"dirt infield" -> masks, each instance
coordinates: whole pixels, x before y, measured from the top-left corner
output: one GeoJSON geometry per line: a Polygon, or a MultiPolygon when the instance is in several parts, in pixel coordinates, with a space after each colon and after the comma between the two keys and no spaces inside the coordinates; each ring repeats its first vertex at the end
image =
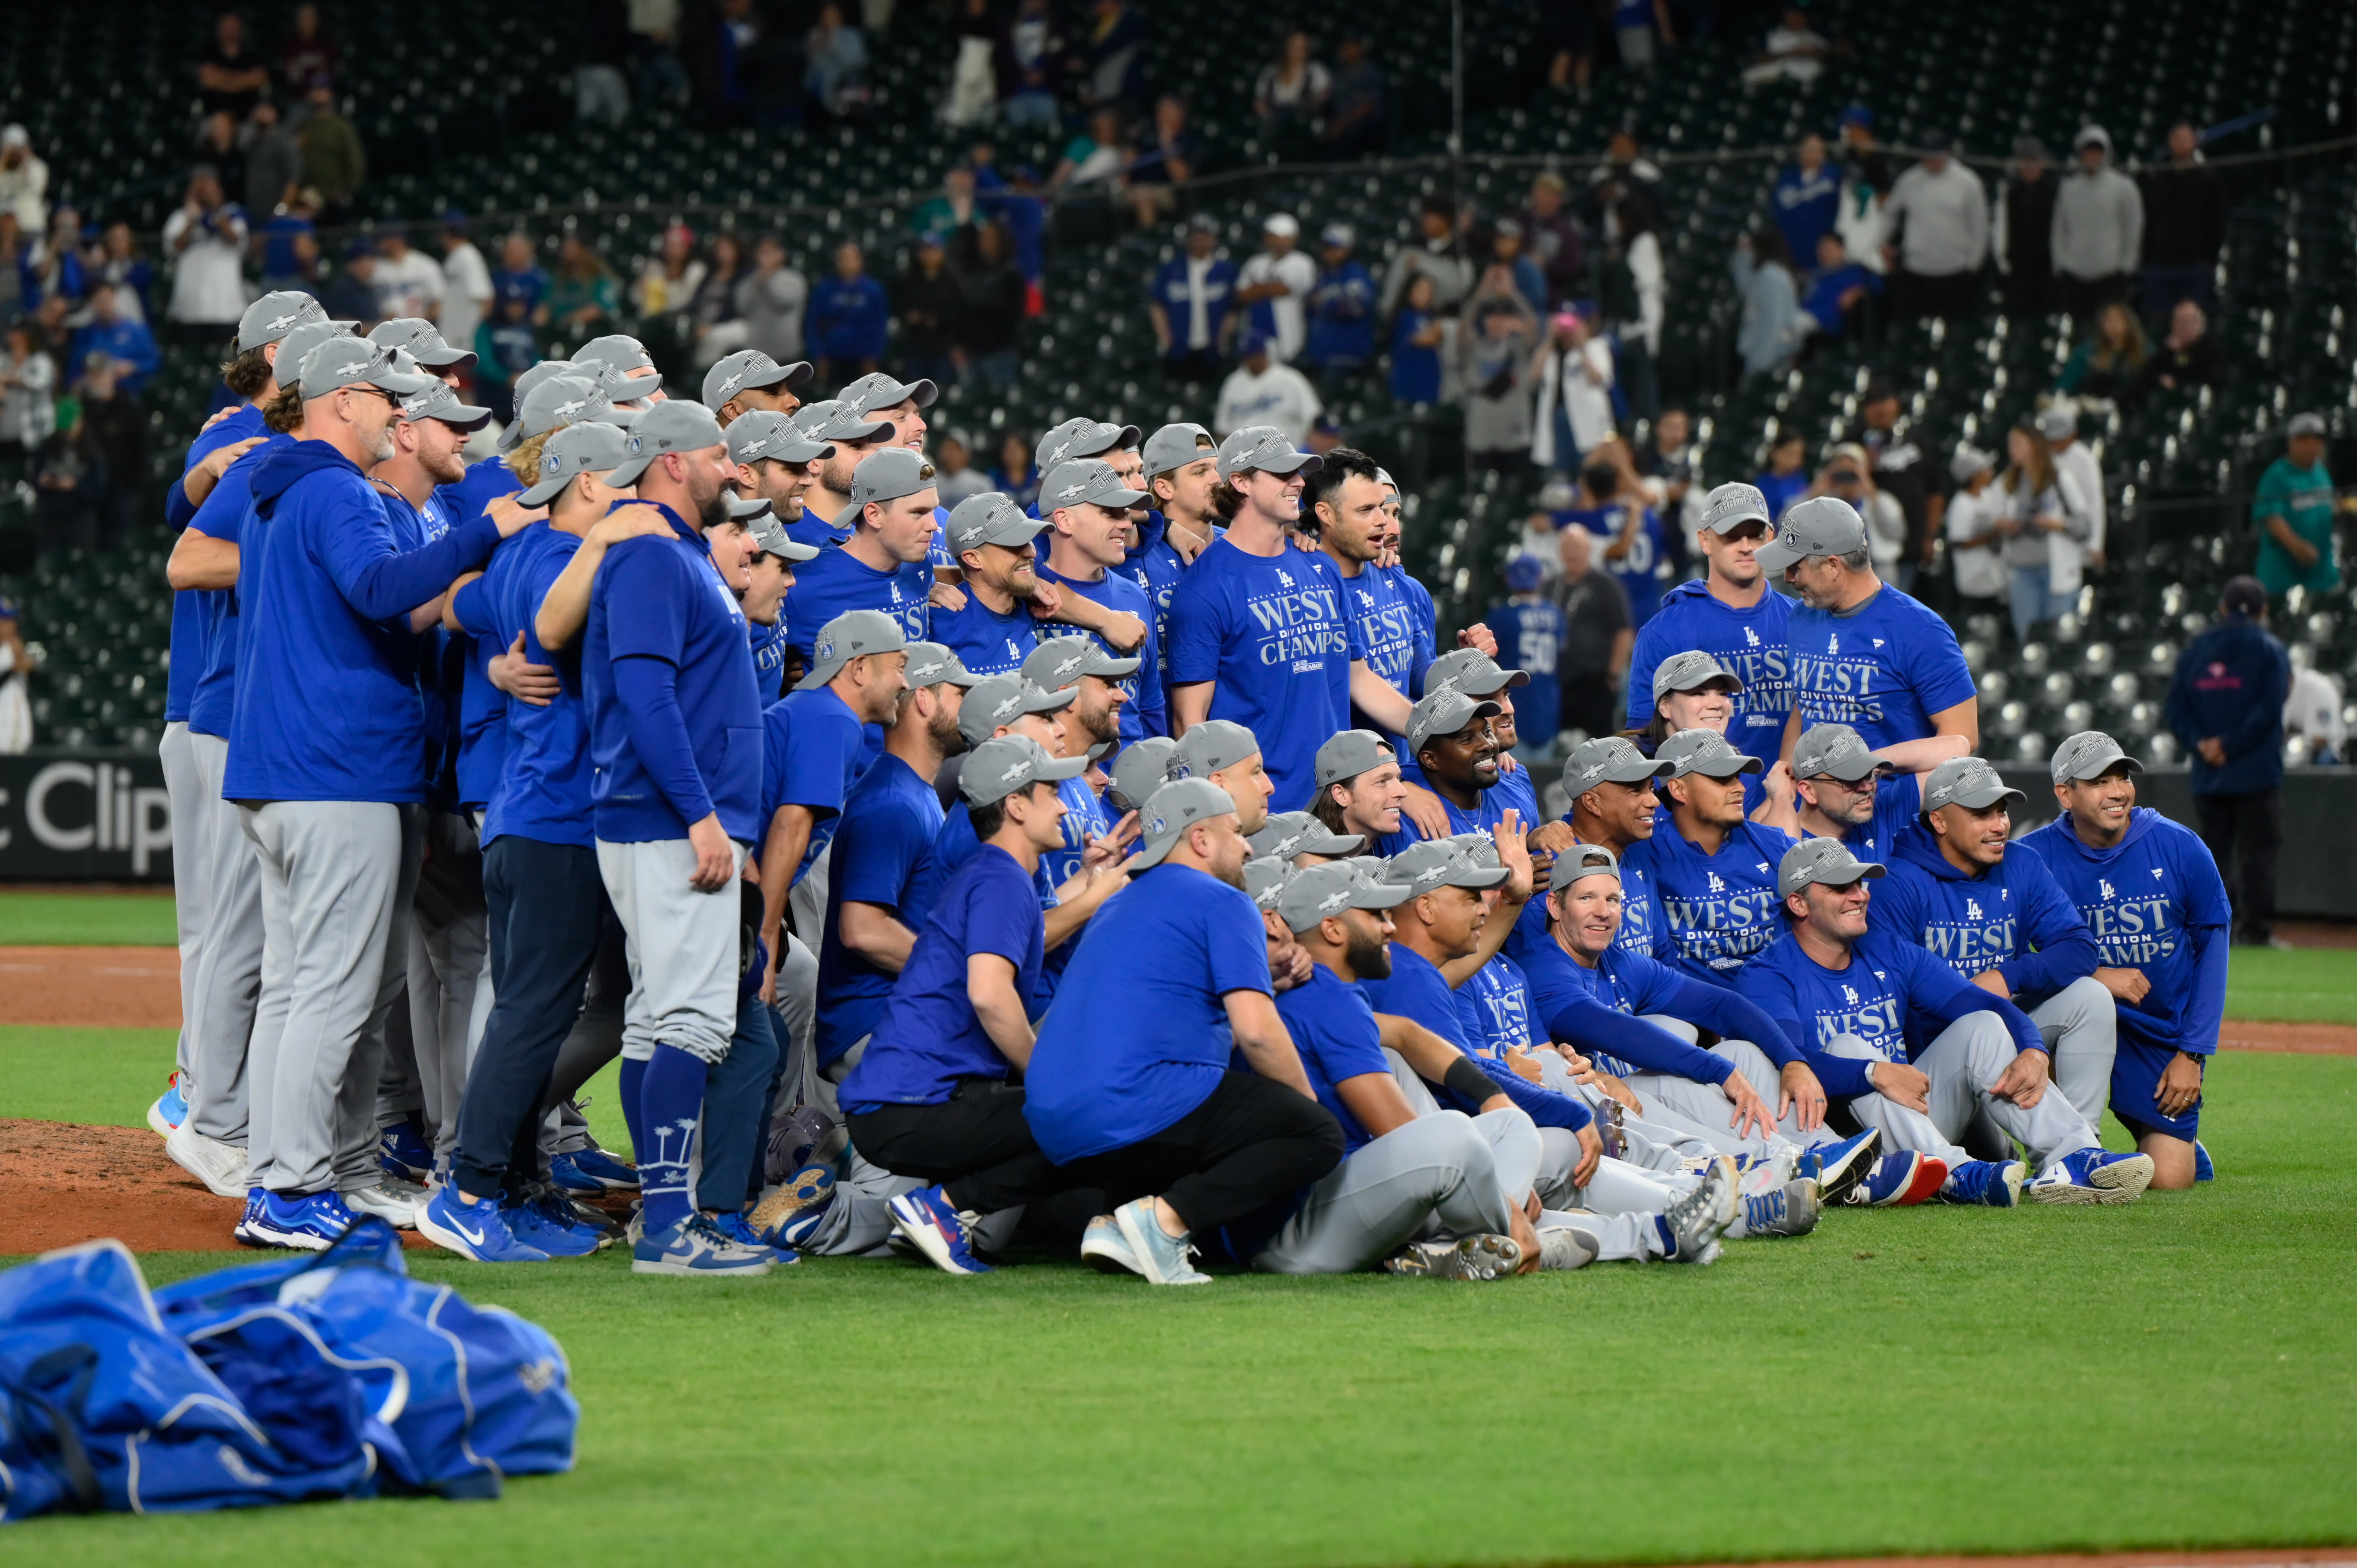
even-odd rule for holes
{"type": "Polygon", "coordinates": [[[176,949],[146,947],[0,947],[0,1024],[177,1028],[181,1025],[178,954],[176,949]]]}

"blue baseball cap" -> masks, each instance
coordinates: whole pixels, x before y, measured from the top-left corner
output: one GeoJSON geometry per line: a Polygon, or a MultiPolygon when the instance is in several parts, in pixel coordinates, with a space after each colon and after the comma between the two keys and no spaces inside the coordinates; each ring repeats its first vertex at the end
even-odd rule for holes
{"type": "Polygon", "coordinates": [[[1544,578],[1544,566],[1535,557],[1528,554],[1518,554],[1508,563],[1505,571],[1505,579],[1508,588],[1514,593],[1527,593],[1536,589],[1544,578]]]}

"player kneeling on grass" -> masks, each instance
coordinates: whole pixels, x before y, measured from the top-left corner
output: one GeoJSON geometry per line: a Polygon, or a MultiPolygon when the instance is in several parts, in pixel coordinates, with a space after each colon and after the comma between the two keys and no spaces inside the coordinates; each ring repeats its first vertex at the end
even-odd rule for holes
{"type": "Polygon", "coordinates": [[[1778,888],[1792,929],[1743,968],[1737,985],[1794,1037],[1813,1042],[1812,1061],[1828,1090],[1898,1150],[1914,1150],[1940,1172],[1939,1196],[1945,1201],[2012,1208],[2024,1187],[2021,1161],[1975,1161],[1956,1142],[1980,1111],[2026,1148],[2040,1171],[2027,1190],[2040,1202],[2132,1202],[2152,1177],[2151,1158],[2105,1152],[2087,1121],[2049,1083],[2050,1058],[2037,1026],[2014,1004],[1964,981],[1904,934],[1869,929],[1867,881],[1884,875],[1884,866],[1857,861],[1837,840],[1812,838],[1788,851],[1778,869],[1778,888]],[[1924,1019],[1936,1021],[1939,1032],[1927,1037],[1924,1019]]]}
{"type": "Polygon", "coordinates": [[[1008,1079],[1029,1066],[1035,1037],[1026,1007],[1039,984],[1046,929],[1032,881],[1043,854],[1062,844],[1065,809],[1056,786],[1086,768],[1086,758],[1054,759],[1032,738],[1010,736],[985,741],[967,757],[958,783],[981,844],[937,897],[866,1047],[837,1090],[853,1144],[862,1157],[893,1175],[933,1183],[888,1200],[893,1228],[941,1270],[960,1275],[990,1272],[973,1251],[973,1229],[983,1216],[1008,1210],[1068,1186],[1035,1141],[1024,1117],[1024,1092],[1008,1079]]]}

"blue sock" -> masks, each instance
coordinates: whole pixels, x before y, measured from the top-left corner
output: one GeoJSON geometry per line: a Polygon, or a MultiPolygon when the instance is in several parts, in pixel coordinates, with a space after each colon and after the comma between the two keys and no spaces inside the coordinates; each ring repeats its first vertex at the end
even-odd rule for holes
{"type": "Polygon", "coordinates": [[[640,1113],[649,1142],[640,1151],[638,1164],[643,1204],[643,1230],[649,1237],[687,1218],[691,1210],[690,1168],[709,1069],[702,1059],[671,1046],[659,1044],[642,1077],[640,1097],[640,1113]]]}
{"type": "Polygon", "coordinates": [[[639,1152],[650,1147],[645,1136],[640,1100],[647,1062],[626,1058],[621,1060],[619,1074],[619,1099],[633,1152],[634,1162],[639,1152]]]}

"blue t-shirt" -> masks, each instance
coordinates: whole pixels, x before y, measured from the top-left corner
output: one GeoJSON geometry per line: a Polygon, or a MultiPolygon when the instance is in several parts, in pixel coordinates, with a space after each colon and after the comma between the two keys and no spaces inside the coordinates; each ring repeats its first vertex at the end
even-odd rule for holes
{"type": "Polygon", "coordinates": [[[1574,509],[1554,514],[1559,529],[1577,525],[1587,531],[1595,539],[1594,554],[1596,564],[1609,571],[1624,590],[1629,603],[1631,626],[1641,631],[1659,607],[1663,588],[1655,568],[1668,554],[1668,536],[1657,514],[1649,507],[1642,507],[1625,557],[1616,560],[1607,558],[1605,551],[1619,542],[1631,503],[1617,502],[1595,509],[1574,509]]]}
{"type": "Polygon", "coordinates": [[[1028,996],[1035,989],[1042,959],[1043,924],[1039,910],[1027,896],[1030,879],[1011,854],[996,845],[985,844],[951,881],[929,915],[860,1061],[840,1086],[839,1101],[847,1112],[866,1112],[888,1104],[938,1104],[947,1100],[963,1079],[1006,1079],[1012,1066],[998,1050],[974,1008],[968,986],[968,959],[976,954],[997,955],[1015,967],[1016,995],[1028,996]]]}
{"type": "Polygon", "coordinates": [[[1793,602],[1771,588],[1749,610],[1731,607],[1714,596],[1700,580],[1679,584],[1663,595],[1658,611],[1635,636],[1627,683],[1629,728],[1643,728],[1653,714],[1652,685],[1655,670],[1671,657],[1692,650],[1710,653],[1741,681],[1744,690],[1734,696],[1726,736],[1736,749],[1760,759],[1764,768],[1776,763],[1793,702],[1787,628],[1793,602]]]}
{"type": "MultiPolygon", "coordinates": [[[[1157,657],[1157,683],[1164,688],[1167,712],[1167,689],[1169,682],[1169,612],[1173,596],[1189,565],[1168,539],[1165,517],[1158,511],[1150,511],[1138,531],[1138,543],[1126,554],[1122,570],[1142,588],[1152,608],[1149,618],[1157,657]]],[[[1225,536],[1223,528],[1213,525],[1212,539],[1225,536]]]]}
{"type": "Polygon", "coordinates": [[[1277,994],[1277,1008],[1318,1098],[1341,1126],[1348,1154],[1372,1142],[1372,1136],[1344,1104],[1335,1086],[1352,1078],[1390,1072],[1371,1004],[1360,987],[1345,983],[1322,965],[1316,965],[1308,981],[1277,994]]]}
{"type": "Polygon", "coordinates": [[[814,818],[805,851],[792,879],[800,882],[832,839],[845,800],[870,762],[865,725],[829,685],[811,690],[791,692],[770,706],[765,713],[760,811],[755,842],[765,842],[768,827],[780,806],[796,805],[809,809],[814,818]]]}
{"type": "MultiPolygon", "coordinates": [[[[1895,852],[1904,831],[1921,818],[1921,779],[1917,774],[1892,774],[1878,779],[1872,819],[1836,835],[1860,862],[1886,863],[1895,852]]],[[[1824,836],[1803,831],[1802,837],[1824,836]]]]}
{"type": "Polygon", "coordinates": [[[1780,174],[1771,194],[1773,215],[1784,238],[1794,266],[1805,269],[1814,264],[1818,240],[1834,230],[1838,216],[1840,178],[1838,170],[1831,162],[1822,163],[1813,175],[1797,165],[1789,166],[1780,174]]]}
{"type": "MultiPolygon", "coordinates": [[[[1403,586],[1403,576],[1362,565],[1356,576],[1342,575],[1339,566],[1333,568],[1340,582],[1343,601],[1353,622],[1353,656],[1365,658],[1371,670],[1412,704],[1421,693],[1425,673],[1433,658],[1421,638],[1416,607],[1403,586]]],[[[1399,755],[1408,751],[1401,736],[1352,707],[1352,726],[1372,728],[1383,734],[1399,755]]]]}
{"type": "Polygon", "coordinates": [[[1520,737],[1525,745],[1544,746],[1553,739],[1560,716],[1559,658],[1568,631],[1563,610],[1545,597],[1515,598],[1494,607],[1485,619],[1498,644],[1501,662],[1509,668],[1520,668],[1530,675],[1530,682],[1515,700],[1519,733],[1523,714],[1530,716],[1530,731],[1520,737]]]}
{"type": "MultiPolygon", "coordinates": [[[[202,660],[185,697],[184,715],[193,732],[227,739],[233,718],[242,621],[237,592],[233,590],[193,590],[176,595],[176,623],[183,601],[196,606],[203,630],[194,656],[202,660]]],[[[202,535],[242,547],[253,514],[253,477],[263,456],[294,441],[291,435],[271,433],[264,443],[226,471],[188,525],[202,535]]]]}
{"type": "MultiPolygon", "coordinates": [[[[209,663],[208,630],[220,612],[220,603],[234,590],[178,590],[174,595],[164,720],[167,723],[188,720],[195,686],[209,663]]],[[[184,460],[182,476],[218,448],[246,438],[268,435],[260,406],[249,403],[192,439],[184,460]]],[[[176,480],[167,491],[167,524],[176,529],[186,527],[199,509],[188,501],[181,480],[176,480]]],[[[258,458],[266,449],[257,447],[240,466],[258,458]]],[[[251,470],[246,483],[250,493],[251,470]]]]}
{"type": "Polygon", "coordinates": [[[1842,617],[1795,603],[1787,626],[1796,700],[1803,730],[1816,723],[1837,722],[1852,725],[1871,750],[1934,735],[1932,715],[1975,696],[1975,684],[1953,629],[1928,607],[1887,584],[1855,611],[1842,617]]]}
{"type": "Polygon", "coordinates": [[[1318,746],[1349,725],[1350,662],[1361,656],[1353,623],[1343,610],[1342,585],[1327,558],[1286,548],[1270,558],[1249,554],[1224,537],[1202,551],[1173,596],[1170,613],[1170,676],[1173,686],[1215,682],[1209,716],[1243,724],[1261,744],[1264,765],[1275,786],[1271,811],[1302,808],[1314,791],[1314,757],[1318,746]]]}
{"type": "Polygon", "coordinates": [[[1529,1047],[1540,1032],[1533,1023],[1530,986],[1519,964],[1501,951],[1454,992],[1461,1036],[1475,1053],[1494,1059],[1501,1058],[1510,1047],[1529,1047]]]}
{"type": "MultiPolygon", "coordinates": [[[[1182,253],[1172,257],[1158,268],[1149,285],[1149,296],[1162,306],[1168,322],[1171,358],[1190,353],[1192,315],[1196,291],[1189,277],[1189,258],[1182,253]]],[[[1224,258],[1213,257],[1204,270],[1200,289],[1206,332],[1205,351],[1216,353],[1221,349],[1221,330],[1234,291],[1237,269],[1224,258]]]]}
{"type": "Polygon", "coordinates": [[[1193,867],[1163,865],[1138,875],[1092,917],[1040,1031],[1027,1076],[1026,1115],[1040,1148],[1058,1165],[1130,1145],[1162,1131],[1200,1107],[1220,1084],[1233,1047],[1222,997],[1235,990],[1271,993],[1264,918],[1243,891],[1193,867]]]}
{"type": "Polygon", "coordinates": [[[587,714],[580,690],[578,647],[553,655],[539,640],[535,623],[539,606],[580,547],[580,537],[542,521],[530,524],[500,546],[484,576],[460,591],[454,609],[481,647],[507,649],[521,631],[529,661],[558,670],[562,688],[545,707],[518,703],[505,714],[506,744],[503,771],[487,803],[482,836],[485,845],[508,833],[541,843],[591,849],[591,776],[587,714]]]}
{"type": "Polygon", "coordinates": [[[748,621],[748,647],[754,660],[757,693],[765,706],[782,695],[786,650],[791,645],[782,607],[778,619],[768,627],[748,621]]]}
{"type": "Polygon", "coordinates": [[[759,839],[764,732],[741,609],[712,564],[707,542],[668,508],[661,509],[673,533],[625,540],[608,550],[594,576],[582,656],[582,682],[589,715],[594,823],[598,841],[619,843],[685,839],[691,823],[714,811],[730,838],[751,844],[759,839]],[[642,677],[673,694],[669,713],[624,693],[642,677]]]}
{"type": "Polygon", "coordinates": [[[942,827],[944,813],[932,786],[899,757],[886,753],[855,784],[835,825],[819,964],[814,1045],[821,1063],[831,1063],[876,1026],[897,978],[845,945],[841,937],[842,906],[846,900],[877,906],[907,926],[911,918],[906,904],[912,879],[942,827]]]}
{"type": "Polygon", "coordinates": [[[1732,831],[1716,855],[1706,854],[1682,835],[1665,808],[1657,817],[1653,836],[1631,847],[1622,865],[1641,863],[1649,876],[1670,950],[1660,955],[1696,979],[1727,985],[1747,960],[1783,933],[1775,883],[1782,855],[1798,842],[1779,829],[1748,822],[1732,831]]]}
{"type": "Polygon", "coordinates": [[[796,565],[796,582],[784,599],[787,636],[809,667],[818,632],[833,618],[853,609],[879,609],[899,621],[909,641],[928,639],[928,596],[934,578],[929,562],[902,563],[888,572],[877,571],[838,546],[823,549],[818,557],[796,565]]]}
{"type": "MultiPolygon", "coordinates": [[[[437,621],[417,635],[417,684],[424,708],[428,808],[439,811],[454,811],[458,805],[456,771],[461,732],[460,706],[465,666],[472,652],[472,639],[454,635],[437,621]]],[[[380,491],[380,498],[400,551],[416,550],[449,533],[453,517],[438,491],[430,492],[424,506],[415,506],[397,492],[380,491]]]]}
{"type": "Polygon", "coordinates": [[[1391,342],[1392,357],[1391,389],[1394,400],[1406,403],[1434,403],[1439,402],[1442,381],[1439,347],[1420,345],[1414,340],[1430,328],[1431,317],[1427,313],[1403,306],[1396,314],[1391,342]]]}
{"type": "Polygon", "coordinates": [[[964,606],[957,611],[936,607],[930,612],[930,637],[957,653],[967,670],[979,677],[1016,672],[1039,642],[1038,623],[1027,604],[1017,601],[1004,615],[987,608],[971,584],[963,585],[964,606]]]}
{"type": "MultiPolygon", "coordinates": [[[[908,879],[903,906],[903,923],[918,929],[942,887],[981,845],[973,829],[967,802],[960,797],[947,809],[929,847],[918,861],[908,879]]],[[[1056,884],[1050,880],[1045,857],[1034,875],[1034,893],[1043,910],[1057,905],[1056,884]]]]}
{"type": "MultiPolygon", "coordinates": [[[[1036,568],[1039,578],[1111,610],[1135,615],[1147,625],[1146,639],[1135,650],[1124,652],[1092,632],[1080,632],[1114,659],[1138,658],[1139,669],[1117,682],[1128,698],[1119,713],[1119,742],[1124,747],[1146,736],[1168,735],[1165,687],[1160,673],[1165,664],[1155,607],[1145,590],[1121,570],[1106,571],[1094,581],[1061,575],[1043,562],[1036,568]]],[[[1052,632],[1066,633],[1067,628],[1051,628],[1052,632]]]]}
{"type": "Polygon", "coordinates": [[[874,360],[884,357],[890,318],[889,302],[882,283],[864,274],[846,280],[832,273],[812,284],[806,319],[807,340],[813,357],[838,360],[874,360]]]}
{"type": "Polygon", "coordinates": [[[1309,365],[1347,371],[1362,366],[1373,358],[1376,287],[1367,269],[1353,258],[1323,274],[1304,302],[1307,329],[1305,360],[1309,365]]]}

